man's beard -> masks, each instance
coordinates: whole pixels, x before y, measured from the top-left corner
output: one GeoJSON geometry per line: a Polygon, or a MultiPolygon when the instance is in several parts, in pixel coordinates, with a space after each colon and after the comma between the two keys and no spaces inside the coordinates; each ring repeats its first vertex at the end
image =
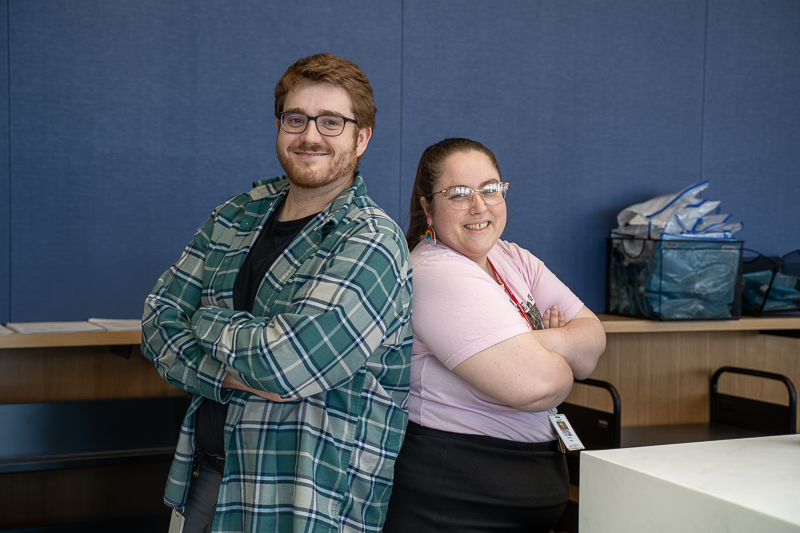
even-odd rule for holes
{"type": "Polygon", "coordinates": [[[311,144],[303,143],[289,146],[285,152],[278,148],[277,153],[279,161],[291,183],[302,188],[313,189],[323,187],[344,179],[353,179],[357,165],[357,154],[355,141],[351,148],[335,153],[330,147],[320,144],[311,144]],[[289,153],[293,151],[334,153],[333,158],[329,163],[323,167],[316,166],[312,169],[292,160],[289,153]]]}

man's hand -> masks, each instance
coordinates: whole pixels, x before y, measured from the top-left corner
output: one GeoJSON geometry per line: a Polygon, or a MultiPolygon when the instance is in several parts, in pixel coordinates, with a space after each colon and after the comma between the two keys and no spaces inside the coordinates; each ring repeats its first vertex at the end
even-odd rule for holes
{"type": "Polygon", "coordinates": [[[555,305],[550,309],[545,310],[542,316],[543,322],[545,329],[561,327],[565,327],[566,325],[565,315],[564,312],[558,310],[558,306],[555,305]]]}
{"type": "Polygon", "coordinates": [[[226,374],[222,384],[223,388],[246,391],[268,400],[276,402],[283,402],[294,401],[297,400],[293,398],[287,399],[283,399],[276,393],[274,393],[256,390],[248,387],[228,374],[226,374]]]}

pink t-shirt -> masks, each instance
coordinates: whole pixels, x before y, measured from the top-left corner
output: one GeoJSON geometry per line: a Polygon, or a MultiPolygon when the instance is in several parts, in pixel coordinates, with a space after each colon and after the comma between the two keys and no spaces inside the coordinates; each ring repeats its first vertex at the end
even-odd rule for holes
{"type": "MultiPolygon", "coordinates": [[[[432,247],[423,241],[412,252],[414,294],[412,300],[413,343],[411,365],[411,392],[408,405],[410,420],[427,427],[460,433],[486,435],[520,442],[537,442],[553,440],[555,436],[545,413],[526,413],[503,404],[480,391],[450,370],[473,355],[500,342],[529,331],[529,326],[504,288],[474,262],[440,243],[432,247]]],[[[565,312],[567,323],[582,309],[583,303],[537,258],[515,244],[500,239],[488,254],[489,259],[511,289],[520,304],[527,308],[535,303],[541,313],[555,305],[565,312]]]]}

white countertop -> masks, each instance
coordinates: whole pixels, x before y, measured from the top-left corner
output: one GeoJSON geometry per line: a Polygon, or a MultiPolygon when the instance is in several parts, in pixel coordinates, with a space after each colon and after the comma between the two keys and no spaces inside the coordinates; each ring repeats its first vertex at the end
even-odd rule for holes
{"type": "Polygon", "coordinates": [[[580,527],[581,533],[636,531],[759,532],[800,531],[800,435],[780,436],[583,452],[581,456],[580,527]]]}

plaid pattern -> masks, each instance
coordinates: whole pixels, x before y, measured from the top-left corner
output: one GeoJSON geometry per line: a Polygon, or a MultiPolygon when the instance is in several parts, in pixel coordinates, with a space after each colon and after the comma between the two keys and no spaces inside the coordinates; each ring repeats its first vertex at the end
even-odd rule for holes
{"type": "Polygon", "coordinates": [[[286,193],[289,181],[284,177],[256,182],[251,193],[234,196],[215,211],[185,250],[179,261],[161,277],[144,305],[142,351],[168,382],[196,395],[185,417],[164,500],[171,507],[184,508],[195,450],[194,413],[205,397],[229,404],[225,430],[227,459],[213,531],[218,532],[292,531],[313,532],[380,532],[391,490],[394,463],[405,433],[411,344],[410,305],[412,291],[410,258],[403,236],[396,224],[366,196],[366,188],[359,173],[353,184],[304,228],[269,270],[258,291],[252,314],[231,310],[233,283],[251,245],[286,193]],[[252,388],[302,400],[285,403],[271,402],[244,392],[220,388],[226,372],[252,388]]]}

